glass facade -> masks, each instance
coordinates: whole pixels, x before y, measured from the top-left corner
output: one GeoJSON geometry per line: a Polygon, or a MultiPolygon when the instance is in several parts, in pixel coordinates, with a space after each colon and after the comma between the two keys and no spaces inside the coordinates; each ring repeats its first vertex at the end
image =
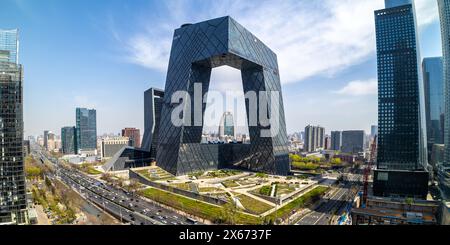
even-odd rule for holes
{"type": "Polygon", "coordinates": [[[26,188],[24,172],[23,145],[23,92],[22,88],[23,82],[23,73],[22,66],[15,63],[5,62],[0,62],[0,101],[1,105],[0,110],[0,223],[21,224],[26,223],[26,188]]]}
{"type": "Polygon", "coordinates": [[[433,58],[425,58],[422,63],[423,76],[425,88],[426,121],[427,123],[427,140],[428,144],[429,160],[431,159],[431,151],[433,147],[433,144],[444,144],[444,96],[443,65],[441,57],[437,57],[433,58]]]}
{"type": "MultiPolygon", "coordinates": [[[[416,25],[416,21],[414,5],[404,1],[386,1],[386,9],[375,11],[377,53],[378,73],[378,115],[379,120],[378,137],[377,170],[383,170],[382,178],[374,180],[374,195],[397,195],[426,196],[426,193],[418,193],[414,191],[414,185],[408,185],[412,181],[395,182],[404,178],[393,178],[401,175],[392,173],[392,178],[389,178],[390,171],[400,171],[411,172],[411,179],[421,174],[412,174],[412,171],[427,171],[426,123],[425,112],[424,87],[421,71],[419,48],[416,25]],[[409,186],[410,193],[406,192],[404,185],[409,186]]],[[[416,178],[419,182],[425,178],[416,178]]],[[[419,183],[426,186],[427,182],[419,183]]],[[[419,188],[423,190],[427,188],[419,188]]]]}
{"type": "Polygon", "coordinates": [[[354,130],[352,131],[343,131],[342,134],[342,144],[341,151],[344,153],[351,153],[355,154],[364,151],[365,133],[363,130],[354,130]]]}
{"type": "Polygon", "coordinates": [[[161,117],[161,113],[164,95],[164,91],[158,89],[152,88],[144,92],[144,127],[145,127],[142,145],[142,149],[149,152],[152,159],[156,159],[156,152],[159,139],[159,132],[161,117]]]}
{"type": "Polygon", "coordinates": [[[97,139],[96,116],[96,110],[92,109],[80,108],[76,108],[76,122],[77,144],[77,151],[92,151],[97,149],[97,139]]]}
{"type": "Polygon", "coordinates": [[[75,154],[78,152],[77,147],[76,127],[65,127],[61,129],[61,142],[62,150],[63,154],[75,154]]]}
{"type": "Polygon", "coordinates": [[[447,200],[450,200],[450,0],[438,0],[438,6],[440,18],[441,30],[443,56],[444,84],[444,97],[445,109],[444,113],[445,117],[444,122],[444,161],[443,165],[439,167],[438,173],[440,182],[440,188],[443,192],[444,196],[447,200]]]}
{"type": "Polygon", "coordinates": [[[9,62],[19,64],[19,49],[18,32],[17,28],[12,30],[0,30],[0,62],[9,62]]]}
{"type": "MultiPolygon", "coordinates": [[[[240,167],[256,171],[286,175],[289,171],[289,160],[283,103],[281,93],[281,87],[276,54],[267,47],[256,37],[230,17],[223,17],[191,25],[187,24],[176,30],[174,36],[168,70],[159,136],[159,143],[157,153],[157,164],[167,171],[177,175],[212,169],[216,169],[221,166],[231,166],[240,167]],[[203,126],[190,126],[185,122],[184,126],[178,127],[171,122],[171,115],[175,104],[171,103],[172,94],[184,90],[194,99],[194,83],[201,83],[202,96],[208,92],[212,67],[227,65],[241,70],[244,92],[254,91],[259,101],[259,91],[274,91],[279,92],[279,108],[268,108],[269,114],[272,110],[279,115],[279,133],[272,137],[260,137],[263,129],[273,129],[259,125],[248,127],[252,144],[242,144],[224,148],[217,145],[210,145],[200,144],[203,130],[203,126]]],[[[250,115],[248,102],[246,103],[247,117],[250,115]]],[[[206,104],[203,104],[202,112],[205,112],[206,104]]],[[[195,109],[191,111],[193,119],[195,109]]]]}
{"type": "Polygon", "coordinates": [[[342,140],[341,135],[342,137],[342,132],[340,131],[332,131],[331,134],[331,147],[330,149],[335,151],[339,151],[341,150],[342,140]]]}

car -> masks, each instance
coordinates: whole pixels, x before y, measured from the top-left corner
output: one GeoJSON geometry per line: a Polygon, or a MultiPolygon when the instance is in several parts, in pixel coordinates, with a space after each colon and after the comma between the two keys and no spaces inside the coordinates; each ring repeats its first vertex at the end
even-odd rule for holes
{"type": "Polygon", "coordinates": [[[165,224],[167,224],[167,221],[163,220],[161,222],[165,224]]]}

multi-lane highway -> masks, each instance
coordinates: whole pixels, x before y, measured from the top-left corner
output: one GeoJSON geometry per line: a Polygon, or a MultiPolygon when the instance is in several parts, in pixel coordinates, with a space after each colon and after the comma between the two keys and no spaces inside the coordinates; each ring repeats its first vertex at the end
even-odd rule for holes
{"type": "Polygon", "coordinates": [[[343,209],[350,203],[351,203],[356,194],[356,189],[352,188],[352,181],[357,178],[355,175],[348,177],[349,182],[339,185],[333,193],[329,194],[329,196],[324,198],[324,201],[314,210],[308,213],[299,220],[295,225],[327,225],[331,224],[332,219],[336,212],[338,213],[343,209]]]}
{"type": "Polygon", "coordinates": [[[124,223],[135,225],[187,225],[197,223],[195,220],[189,219],[177,213],[145,200],[124,190],[102,183],[97,180],[75,170],[67,168],[59,164],[57,159],[50,158],[40,152],[36,152],[41,159],[49,161],[55,169],[54,173],[50,173],[48,177],[60,180],[79,193],[84,198],[100,207],[120,220],[124,223]]]}

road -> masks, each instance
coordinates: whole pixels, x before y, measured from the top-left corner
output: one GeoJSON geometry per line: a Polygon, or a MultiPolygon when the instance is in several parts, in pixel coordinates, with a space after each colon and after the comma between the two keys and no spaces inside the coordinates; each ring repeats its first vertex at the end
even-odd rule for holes
{"type": "Polygon", "coordinates": [[[353,201],[353,199],[356,194],[355,189],[352,188],[352,184],[360,177],[358,176],[349,174],[347,177],[348,181],[338,186],[335,192],[328,197],[325,197],[324,202],[317,207],[316,209],[302,217],[299,221],[297,221],[296,225],[329,225],[335,213],[340,211],[346,207],[346,205],[353,201]]]}
{"type": "Polygon", "coordinates": [[[58,160],[47,156],[43,153],[39,151],[33,153],[42,159],[50,161],[56,172],[48,174],[48,178],[58,179],[79,193],[85,199],[95,204],[125,223],[133,225],[190,225],[195,224],[190,220],[175,212],[162,207],[156,204],[146,201],[138,196],[129,193],[122,189],[107,185],[76,170],[67,168],[58,163],[58,160]]]}

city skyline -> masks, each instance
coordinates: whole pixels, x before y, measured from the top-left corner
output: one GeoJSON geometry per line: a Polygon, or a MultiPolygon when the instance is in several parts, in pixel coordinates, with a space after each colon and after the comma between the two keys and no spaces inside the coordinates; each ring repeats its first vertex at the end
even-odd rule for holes
{"type": "MultiPolygon", "coordinates": [[[[260,4],[228,2],[231,8],[222,8],[219,4],[209,3],[194,16],[193,7],[199,4],[173,1],[165,2],[137,1],[130,5],[123,1],[89,3],[89,10],[85,1],[67,2],[42,1],[38,4],[27,1],[6,1],[0,13],[4,29],[18,28],[21,39],[21,60],[26,70],[24,93],[25,135],[40,135],[45,128],[58,133],[62,125],[70,125],[73,119],[71,111],[78,106],[98,109],[98,134],[117,132],[126,127],[135,127],[143,130],[143,91],[151,87],[164,88],[168,56],[172,34],[170,30],[178,27],[182,24],[212,17],[231,15],[246,26],[277,52],[280,65],[281,81],[285,99],[286,120],[288,133],[299,132],[308,124],[319,124],[330,130],[362,129],[369,133],[370,126],[377,121],[376,71],[375,48],[373,44],[375,34],[374,19],[369,17],[373,10],[383,6],[383,1],[375,1],[341,1],[338,6],[334,1],[320,1],[318,5],[305,1],[287,1],[276,7],[264,1],[260,4]],[[270,23],[245,12],[248,8],[256,8],[271,16],[274,21],[270,23]],[[286,18],[290,18],[290,24],[282,28],[276,28],[286,18]],[[356,13],[344,11],[349,5],[360,11],[356,13]],[[160,10],[161,16],[146,10],[153,8],[160,10]],[[346,55],[348,49],[353,49],[356,57],[346,55]],[[318,24],[310,25],[306,17],[312,18],[318,24]],[[288,40],[281,40],[276,36],[285,36],[290,33],[288,40]],[[326,51],[318,50],[319,45],[327,46],[326,51]],[[307,66],[297,65],[305,60],[309,61],[307,66]],[[356,25],[350,17],[357,18],[360,25],[356,25]],[[44,35],[50,31],[56,32],[60,35],[44,35]],[[117,117],[114,111],[121,111],[123,117],[117,117]],[[321,62],[324,56],[328,57],[329,62],[321,62]],[[352,35],[354,40],[346,40],[347,35],[352,35]],[[151,22],[152,29],[142,21],[151,22]],[[318,35],[311,35],[315,27],[318,35]],[[32,44],[39,38],[40,45],[32,44]],[[86,93],[86,88],[92,89],[92,93],[86,93]],[[47,26],[45,31],[39,26],[47,26]],[[337,108],[347,108],[343,112],[337,108]],[[317,45],[310,44],[319,40],[317,45]],[[288,60],[294,60],[290,66],[288,60]],[[327,104],[330,99],[335,102],[327,104]]],[[[431,0],[417,0],[416,5],[418,16],[422,57],[441,56],[440,34],[436,2],[431,0]]],[[[213,70],[212,89],[232,88],[241,82],[239,74],[227,68],[213,70]]]]}

